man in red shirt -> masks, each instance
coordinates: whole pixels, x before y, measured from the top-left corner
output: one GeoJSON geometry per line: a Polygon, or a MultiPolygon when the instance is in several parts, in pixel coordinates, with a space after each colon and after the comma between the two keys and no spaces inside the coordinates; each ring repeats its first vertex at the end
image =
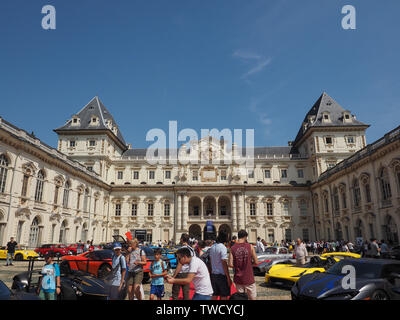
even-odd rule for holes
{"type": "Polygon", "coordinates": [[[238,233],[238,240],[232,247],[230,251],[229,260],[229,267],[234,268],[234,281],[237,291],[241,293],[247,293],[250,300],[256,300],[256,286],[253,271],[253,265],[257,265],[258,261],[254,247],[247,242],[248,233],[244,230],[240,230],[238,233]]]}

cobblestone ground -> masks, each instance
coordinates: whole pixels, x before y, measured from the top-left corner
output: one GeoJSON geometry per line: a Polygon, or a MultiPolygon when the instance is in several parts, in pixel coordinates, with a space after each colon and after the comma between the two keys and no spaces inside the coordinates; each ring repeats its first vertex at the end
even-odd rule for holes
{"type": "MultiPolygon", "coordinates": [[[[256,276],[257,296],[257,300],[290,300],[290,291],[283,289],[266,287],[264,284],[264,276],[256,276]]],[[[10,288],[12,284],[12,279],[15,275],[19,273],[27,270],[28,266],[28,261],[13,261],[14,266],[5,266],[6,262],[5,260],[0,260],[0,279],[10,288]]],[[[167,301],[171,296],[171,285],[165,283],[165,290],[166,294],[164,298],[167,301]]],[[[150,290],[150,284],[143,284],[146,299],[148,299],[150,290]]],[[[44,265],[44,261],[36,261],[35,264],[35,269],[40,269],[44,265]]]]}

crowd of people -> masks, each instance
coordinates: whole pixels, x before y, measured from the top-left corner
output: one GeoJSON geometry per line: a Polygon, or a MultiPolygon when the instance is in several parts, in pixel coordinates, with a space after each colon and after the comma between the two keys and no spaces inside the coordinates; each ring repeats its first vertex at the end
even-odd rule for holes
{"type": "MultiPolygon", "coordinates": [[[[245,230],[241,230],[230,241],[226,233],[220,231],[216,240],[198,240],[190,238],[188,234],[182,234],[176,253],[177,266],[173,273],[168,273],[167,264],[162,258],[162,247],[175,246],[173,242],[158,243],[158,248],[154,249],[154,260],[151,264],[149,274],[151,281],[149,300],[161,300],[165,295],[165,283],[172,284],[171,295],[173,300],[179,299],[181,290],[184,301],[190,299],[190,286],[192,283],[195,293],[191,300],[204,300],[249,299],[254,300],[257,296],[257,290],[253,273],[253,265],[258,264],[257,253],[262,252],[269,246],[279,246],[284,247],[295,254],[297,264],[304,265],[308,255],[322,254],[328,252],[355,252],[360,253],[362,257],[386,258],[390,250],[390,246],[383,240],[379,242],[375,239],[354,244],[349,241],[307,241],[297,240],[268,243],[258,237],[255,245],[248,243],[248,235],[245,230]],[[233,284],[237,292],[232,296],[233,284]],[[233,269],[233,279],[230,273],[229,268],[233,269]]],[[[127,290],[129,300],[144,300],[144,294],[142,283],[144,275],[144,267],[147,263],[146,254],[142,248],[143,244],[136,239],[128,240],[128,247],[123,248],[120,243],[113,243],[113,256],[109,274],[105,280],[110,285],[109,300],[119,300],[124,298],[127,290]]],[[[53,262],[53,255],[49,252],[45,257],[45,264],[41,272],[43,276],[37,292],[42,299],[49,300],[54,300],[60,292],[60,273],[59,266],[53,262]]],[[[12,256],[18,245],[12,237],[7,245],[7,265],[12,265],[12,256]]],[[[91,241],[77,247],[85,251],[89,250],[91,241]]]]}

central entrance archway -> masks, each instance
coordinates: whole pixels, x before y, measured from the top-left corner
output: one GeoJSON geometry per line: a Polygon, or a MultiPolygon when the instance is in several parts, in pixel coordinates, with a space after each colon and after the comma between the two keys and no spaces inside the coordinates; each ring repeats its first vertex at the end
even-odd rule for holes
{"type": "Polygon", "coordinates": [[[190,238],[194,238],[198,240],[201,240],[202,234],[201,227],[199,225],[195,224],[194,224],[189,227],[189,236],[190,238]]]}

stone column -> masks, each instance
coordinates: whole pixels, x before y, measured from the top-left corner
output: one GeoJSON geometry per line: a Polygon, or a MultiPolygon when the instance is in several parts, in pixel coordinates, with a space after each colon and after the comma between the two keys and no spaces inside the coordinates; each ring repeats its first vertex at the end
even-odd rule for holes
{"type": "Polygon", "coordinates": [[[202,197],[200,198],[201,202],[201,206],[200,211],[201,209],[200,214],[201,220],[205,219],[204,218],[204,197],[202,197]]]}
{"type": "Polygon", "coordinates": [[[232,218],[233,232],[237,232],[237,198],[236,194],[232,194],[232,210],[231,214],[232,218]]]}
{"type": "Polygon", "coordinates": [[[182,228],[181,222],[182,216],[181,211],[182,213],[182,211],[181,195],[177,194],[177,205],[178,203],[177,210],[177,215],[176,219],[177,223],[176,229],[177,227],[177,231],[180,231],[182,228]]]}
{"type": "Polygon", "coordinates": [[[238,229],[243,229],[245,228],[245,224],[244,220],[245,216],[245,209],[243,206],[243,194],[239,194],[238,197],[238,229]]]}
{"type": "Polygon", "coordinates": [[[182,196],[183,200],[183,212],[182,217],[183,215],[182,224],[182,229],[187,230],[188,212],[189,212],[188,203],[188,196],[189,195],[185,194],[182,196]]]}

